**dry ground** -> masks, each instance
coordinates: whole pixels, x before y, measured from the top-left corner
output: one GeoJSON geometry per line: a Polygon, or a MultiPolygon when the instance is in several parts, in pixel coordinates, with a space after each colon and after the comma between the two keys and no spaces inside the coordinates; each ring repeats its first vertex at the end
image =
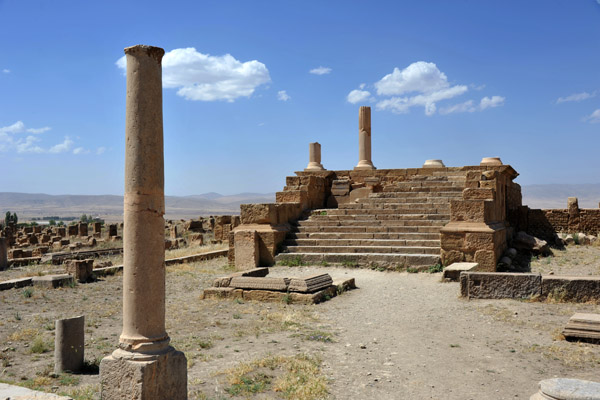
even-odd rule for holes
{"type": "MultiPolygon", "coordinates": [[[[213,278],[230,272],[224,258],[200,263],[178,265],[167,268],[167,328],[174,346],[187,354],[190,399],[268,398],[317,399],[391,399],[526,399],[536,391],[538,380],[557,376],[596,380],[600,372],[600,346],[561,341],[560,330],[574,312],[600,312],[596,304],[557,304],[508,300],[486,300],[468,301],[458,298],[458,283],[440,283],[440,274],[411,274],[325,267],[274,267],[271,275],[299,276],[328,271],[334,278],[354,276],[359,289],[345,293],[322,304],[313,306],[233,301],[200,300],[200,289],[211,285],[213,278]]],[[[58,289],[23,288],[0,292],[2,311],[0,322],[0,380],[70,395],[80,399],[98,399],[97,362],[116,348],[121,327],[121,275],[107,277],[97,282],[58,289]],[[86,358],[89,372],[79,375],[52,375],[54,319],[80,315],[86,315],[86,358]]],[[[532,271],[551,269],[556,274],[598,275],[600,248],[571,247],[549,259],[532,260],[532,271]]]]}

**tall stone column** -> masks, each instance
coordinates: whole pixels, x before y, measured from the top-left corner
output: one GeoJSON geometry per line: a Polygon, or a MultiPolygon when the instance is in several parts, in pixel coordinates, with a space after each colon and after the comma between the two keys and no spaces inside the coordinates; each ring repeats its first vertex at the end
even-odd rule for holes
{"type": "Polygon", "coordinates": [[[361,106],[359,109],[359,161],[357,165],[354,169],[357,170],[371,170],[376,169],[371,160],[371,108],[366,106],[361,106]]]}
{"type": "Polygon", "coordinates": [[[170,340],[165,327],[164,205],[163,121],[162,116],[162,72],[161,61],[165,50],[155,47],[139,45],[125,49],[127,64],[126,131],[124,219],[123,328],[119,341],[119,348],[102,360],[100,367],[102,399],[187,399],[187,363],[184,355],[168,345],[170,340]]]}
{"type": "Polygon", "coordinates": [[[309,143],[309,162],[306,168],[305,167],[305,171],[310,171],[325,170],[321,162],[321,145],[317,142],[309,143]]]}

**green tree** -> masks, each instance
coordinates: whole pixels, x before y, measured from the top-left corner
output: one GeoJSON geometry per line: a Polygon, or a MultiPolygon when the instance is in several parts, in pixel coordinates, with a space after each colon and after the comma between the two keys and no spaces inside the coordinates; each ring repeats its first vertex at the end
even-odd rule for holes
{"type": "Polygon", "coordinates": [[[50,219],[49,221],[49,225],[51,226],[55,226],[56,225],[56,221],[54,219],[50,219]]]}

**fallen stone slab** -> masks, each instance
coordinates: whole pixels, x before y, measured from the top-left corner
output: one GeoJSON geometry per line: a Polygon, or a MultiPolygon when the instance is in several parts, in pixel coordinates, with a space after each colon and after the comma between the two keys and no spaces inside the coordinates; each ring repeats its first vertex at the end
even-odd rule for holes
{"type": "Polygon", "coordinates": [[[30,277],[26,277],[24,278],[20,278],[8,280],[6,281],[0,282],[0,290],[8,290],[14,288],[19,288],[32,285],[32,278],[30,277]]]}
{"type": "Polygon", "coordinates": [[[70,397],[60,396],[54,394],[31,390],[23,387],[2,383],[0,383],[0,399],[5,400],[5,399],[16,400],[74,400],[70,397]]]}
{"type": "Polygon", "coordinates": [[[551,297],[555,300],[569,302],[593,302],[600,301],[600,277],[565,276],[548,275],[542,277],[542,295],[546,297],[551,297]]]}
{"type": "Polygon", "coordinates": [[[345,278],[347,279],[338,280],[334,281],[333,284],[337,289],[338,294],[342,292],[354,289],[356,289],[355,278],[345,278]]]}
{"type": "Polygon", "coordinates": [[[292,292],[311,293],[327,288],[333,284],[333,280],[329,274],[320,274],[302,278],[291,278],[289,284],[288,289],[292,292]]]}
{"type": "Polygon", "coordinates": [[[536,296],[540,296],[542,292],[542,277],[538,274],[508,273],[478,272],[462,272],[460,276],[461,278],[461,295],[469,298],[490,299],[517,298],[530,298],[536,296]]]}
{"type": "Polygon", "coordinates": [[[600,343],[600,314],[582,313],[575,313],[570,319],[563,330],[562,333],[568,341],[583,341],[595,343],[600,343]]]}
{"type": "Polygon", "coordinates": [[[459,281],[461,272],[467,272],[474,271],[479,265],[478,263],[466,262],[456,262],[444,268],[443,273],[442,279],[452,281],[459,281]]]}
{"type": "Polygon", "coordinates": [[[269,273],[269,268],[267,267],[258,267],[260,268],[249,269],[251,270],[240,271],[235,273],[230,276],[234,277],[236,276],[253,277],[264,277],[268,275],[269,273]]]}
{"type": "Polygon", "coordinates": [[[92,270],[93,275],[98,276],[96,277],[100,276],[113,275],[123,270],[123,265],[119,265],[117,266],[112,266],[96,268],[92,270]]]}
{"type": "Polygon", "coordinates": [[[232,277],[229,286],[231,287],[245,289],[269,290],[280,291],[287,291],[290,279],[286,278],[280,278],[258,277],[232,277]]]}
{"type": "Polygon", "coordinates": [[[584,380],[561,378],[553,378],[541,381],[539,385],[540,389],[537,393],[530,397],[530,400],[546,400],[550,399],[559,400],[600,400],[600,383],[584,380]]]}
{"type": "Polygon", "coordinates": [[[32,282],[34,286],[50,288],[55,288],[69,285],[73,280],[73,276],[66,274],[60,274],[56,275],[52,275],[38,276],[32,278],[32,282]]]}

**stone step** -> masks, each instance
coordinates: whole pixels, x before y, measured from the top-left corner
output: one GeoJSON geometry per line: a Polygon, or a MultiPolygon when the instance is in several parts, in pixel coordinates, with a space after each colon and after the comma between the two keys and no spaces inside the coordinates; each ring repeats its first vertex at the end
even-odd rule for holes
{"type": "Polygon", "coordinates": [[[360,219],[354,218],[340,219],[332,217],[331,219],[315,220],[310,219],[297,222],[297,227],[312,227],[316,226],[325,227],[338,227],[369,226],[375,227],[384,226],[396,226],[400,227],[405,226],[436,226],[441,227],[447,224],[450,219],[445,216],[421,216],[421,220],[418,215],[411,215],[411,219],[383,219],[387,216],[381,216],[381,218],[374,216],[368,219],[360,219]],[[433,217],[440,217],[437,219],[433,217]]]}
{"type": "Polygon", "coordinates": [[[429,180],[422,181],[413,181],[399,182],[393,185],[388,186],[390,187],[405,188],[428,187],[442,188],[449,187],[460,187],[464,188],[464,182],[460,181],[451,181],[429,180]]]}
{"type": "Polygon", "coordinates": [[[339,216],[371,215],[396,215],[419,214],[431,214],[429,215],[445,214],[449,215],[449,207],[445,207],[433,207],[427,208],[423,207],[405,208],[394,208],[380,207],[366,208],[344,209],[330,209],[326,214],[320,213],[311,214],[311,218],[322,219],[326,219],[326,217],[339,216]]]}
{"type": "Polygon", "coordinates": [[[346,239],[350,240],[367,239],[390,240],[405,240],[409,241],[434,240],[439,242],[440,238],[439,233],[419,233],[415,232],[399,233],[365,233],[367,232],[359,233],[340,233],[316,232],[312,233],[304,232],[290,232],[288,235],[288,239],[292,240],[297,239],[313,239],[317,240],[330,239],[339,239],[341,240],[346,239]]]}
{"type": "Polygon", "coordinates": [[[290,253],[351,253],[353,254],[358,253],[391,254],[400,253],[403,254],[427,254],[440,255],[440,247],[404,246],[290,246],[284,251],[290,253]]]}
{"type": "MultiPolygon", "coordinates": [[[[424,210],[439,209],[449,210],[450,207],[449,200],[437,203],[419,203],[403,202],[381,201],[373,201],[343,204],[337,209],[320,210],[314,213],[319,214],[328,213],[332,210],[359,210],[364,209],[383,210],[381,209],[390,210],[416,210],[420,209],[424,210]]],[[[392,200],[390,199],[375,199],[378,200],[392,200]]]]}
{"type": "Polygon", "coordinates": [[[440,239],[419,239],[415,240],[405,239],[337,239],[309,238],[302,239],[294,238],[290,238],[285,240],[285,245],[289,247],[292,246],[393,246],[398,247],[407,246],[430,247],[435,247],[440,248],[440,239]]]}
{"type": "Polygon", "coordinates": [[[445,191],[432,191],[428,192],[414,191],[387,191],[374,193],[370,193],[368,199],[387,198],[408,198],[412,197],[421,198],[426,197],[431,198],[435,197],[456,198],[462,198],[462,188],[461,190],[445,191]]]}
{"type": "Polygon", "coordinates": [[[427,254],[413,254],[391,253],[377,254],[367,253],[281,253],[274,258],[278,262],[289,260],[299,260],[306,264],[315,265],[321,265],[325,263],[332,264],[339,264],[345,266],[358,266],[374,268],[381,267],[390,269],[401,270],[409,267],[419,269],[425,269],[440,262],[439,254],[435,255],[427,254]]]}
{"type": "Polygon", "coordinates": [[[409,181],[462,181],[462,182],[466,181],[466,174],[462,173],[463,174],[448,175],[447,172],[437,172],[432,175],[413,175],[409,181]]]}
{"type": "Polygon", "coordinates": [[[292,227],[292,232],[311,233],[317,232],[336,233],[439,233],[442,226],[374,226],[370,225],[366,226],[320,226],[300,226],[292,227]]]}
{"type": "Polygon", "coordinates": [[[435,193],[458,192],[462,192],[465,188],[462,186],[428,186],[424,187],[420,186],[390,186],[388,187],[384,187],[383,190],[384,193],[402,193],[406,192],[413,193],[435,193]]]}

